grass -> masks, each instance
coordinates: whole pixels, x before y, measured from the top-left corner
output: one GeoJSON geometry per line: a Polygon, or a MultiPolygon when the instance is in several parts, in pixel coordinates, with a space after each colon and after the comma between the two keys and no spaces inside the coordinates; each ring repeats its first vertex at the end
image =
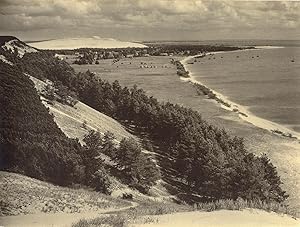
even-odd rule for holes
{"type": "Polygon", "coordinates": [[[282,204],[276,203],[272,203],[263,202],[259,200],[255,201],[251,201],[240,199],[235,200],[227,199],[210,202],[194,204],[194,207],[190,206],[174,204],[174,203],[145,202],[141,202],[139,206],[135,207],[119,212],[112,212],[100,217],[90,220],[86,220],[84,219],[73,225],[72,227],[85,227],[98,226],[105,225],[103,226],[124,227],[133,224],[158,223],[158,216],[168,214],[179,212],[198,211],[210,212],[218,210],[241,210],[250,208],[264,210],[270,212],[272,211],[281,214],[288,214],[294,216],[296,214],[291,213],[288,207],[282,204]]]}
{"type": "Polygon", "coordinates": [[[241,210],[249,208],[265,210],[265,211],[272,212],[272,211],[281,214],[288,214],[292,216],[299,216],[299,214],[298,214],[292,210],[290,210],[288,206],[284,204],[280,203],[272,202],[266,202],[259,200],[246,200],[239,198],[237,200],[227,199],[219,200],[211,202],[203,203],[198,203],[194,205],[195,209],[209,212],[212,211],[225,209],[226,210],[241,210]]]}
{"type": "Polygon", "coordinates": [[[71,226],[74,227],[79,227],[96,226],[100,226],[104,225],[112,227],[123,227],[128,226],[128,222],[125,216],[119,215],[108,215],[110,216],[105,216],[90,220],[84,220],[86,219],[81,220],[77,223],[71,226]]]}
{"type": "Polygon", "coordinates": [[[18,174],[5,172],[1,171],[0,174],[1,179],[0,184],[0,216],[26,214],[32,214],[41,212],[46,213],[55,213],[59,212],[70,213],[87,212],[101,210],[109,208],[118,208],[130,205],[130,203],[121,199],[116,199],[111,197],[91,190],[86,188],[84,189],[75,189],[57,186],[18,174]]]}
{"type": "Polygon", "coordinates": [[[161,215],[179,212],[189,211],[193,211],[193,208],[189,206],[175,204],[173,203],[146,202],[140,202],[139,206],[128,209],[117,213],[113,212],[94,219],[88,220],[82,219],[77,223],[72,225],[72,227],[85,227],[106,225],[116,227],[124,227],[129,225],[129,223],[154,223],[158,221],[158,218],[155,216],[161,215]]]}

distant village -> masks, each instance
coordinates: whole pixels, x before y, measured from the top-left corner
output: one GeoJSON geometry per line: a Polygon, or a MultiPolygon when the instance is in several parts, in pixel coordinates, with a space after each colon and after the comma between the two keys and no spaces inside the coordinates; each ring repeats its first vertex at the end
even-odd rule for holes
{"type": "MultiPolygon", "coordinates": [[[[73,54],[76,56],[76,60],[72,63],[81,65],[82,64],[99,64],[99,61],[105,59],[115,59],[116,62],[121,59],[126,58],[144,57],[157,56],[173,56],[174,54],[179,55],[188,55],[191,53],[188,51],[183,51],[178,53],[170,52],[163,52],[155,51],[151,49],[147,48],[143,49],[130,48],[126,49],[114,50],[105,50],[99,51],[90,49],[88,50],[79,50],[73,54]]],[[[60,58],[64,58],[64,56],[59,54],[55,55],[60,58]]]]}
{"type": "Polygon", "coordinates": [[[84,64],[99,64],[101,60],[106,59],[115,59],[115,61],[125,58],[145,57],[156,56],[181,56],[196,55],[205,53],[211,51],[221,51],[236,50],[236,47],[222,46],[197,46],[189,45],[191,46],[175,45],[160,47],[162,46],[154,46],[147,48],[133,48],[111,49],[85,48],[74,50],[61,50],[55,51],[55,56],[61,59],[65,59],[69,55],[75,55],[75,61],[72,63],[81,65],[84,64]]]}

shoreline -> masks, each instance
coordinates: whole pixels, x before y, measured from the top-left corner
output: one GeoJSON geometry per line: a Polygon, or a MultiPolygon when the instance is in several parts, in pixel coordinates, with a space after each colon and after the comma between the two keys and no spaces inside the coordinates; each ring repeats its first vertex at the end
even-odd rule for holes
{"type": "MultiPolygon", "coordinates": [[[[188,67],[188,61],[196,57],[203,56],[204,55],[197,55],[189,56],[181,60],[180,63],[184,66],[185,70],[189,72],[189,77],[179,77],[183,81],[188,82],[196,86],[197,91],[200,90],[204,95],[208,96],[208,98],[213,100],[220,104],[220,107],[228,111],[236,112],[240,118],[245,121],[259,128],[264,129],[270,132],[275,135],[295,140],[300,140],[300,133],[299,133],[279,124],[263,118],[261,118],[250,112],[247,107],[238,104],[232,101],[227,97],[216,91],[210,88],[201,82],[197,80],[193,77],[193,73],[188,67]],[[203,93],[203,89],[209,91],[209,94],[203,93]]],[[[232,51],[228,51],[212,52],[206,53],[206,56],[209,55],[221,53],[228,53],[235,52],[256,50],[263,49],[271,49],[272,47],[265,47],[259,46],[252,49],[247,49],[232,51]]],[[[285,48],[283,47],[273,47],[275,48],[285,48]]]]}

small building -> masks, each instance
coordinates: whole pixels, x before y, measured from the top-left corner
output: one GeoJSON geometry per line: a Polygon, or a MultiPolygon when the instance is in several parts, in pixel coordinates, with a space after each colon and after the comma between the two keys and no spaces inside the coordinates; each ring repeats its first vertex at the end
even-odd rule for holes
{"type": "Polygon", "coordinates": [[[127,53],[126,58],[133,58],[135,56],[132,54],[128,54],[127,53]]]}
{"type": "Polygon", "coordinates": [[[66,56],[65,55],[55,54],[55,57],[61,60],[65,60],[66,56]]]}
{"type": "Polygon", "coordinates": [[[160,56],[168,56],[168,53],[160,53],[160,56]]]}

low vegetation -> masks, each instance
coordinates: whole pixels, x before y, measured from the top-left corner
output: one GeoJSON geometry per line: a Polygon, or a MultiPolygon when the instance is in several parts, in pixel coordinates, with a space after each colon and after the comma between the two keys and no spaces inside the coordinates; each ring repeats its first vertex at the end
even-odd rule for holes
{"type": "Polygon", "coordinates": [[[239,198],[236,200],[228,199],[209,202],[203,203],[198,203],[194,204],[194,208],[198,209],[196,210],[201,210],[210,212],[210,211],[226,209],[227,210],[241,210],[251,208],[255,209],[259,209],[271,212],[272,211],[278,213],[284,214],[297,215],[297,214],[290,210],[288,206],[281,203],[275,202],[267,202],[259,200],[246,200],[239,198]]]}
{"type": "Polygon", "coordinates": [[[121,226],[127,226],[131,224],[158,223],[158,215],[162,215],[174,213],[178,212],[197,211],[201,211],[210,212],[218,210],[234,210],[255,209],[259,209],[264,210],[270,212],[274,212],[282,214],[296,215],[289,210],[288,206],[276,202],[268,203],[264,202],[260,200],[255,200],[249,201],[239,198],[236,200],[228,199],[194,204],[194,206],[177,205],[173,203],[141,203],[140,206],[119,212],[105,215],[91,220],[87,220],[83,219],[73,225],[73,227],[85,227],[105,225],[114,226],[118,227],[121,226]]]}
{"type": "Polygon", "coordinates": [[[187,78],[190,77],[189,74],[188,70],[187,72],[186,70],[182,63],[181,62],[177,60],[178,61],[174,61],[174,58],[173,60],[172,58],[171,63],[175,65],[177,69],[177,74],[178,76],[187,78]]]}
{"type": "Polygon", "coordinates": [[[222,104],[227,107],[231,107],[231,105],[218,97],[217,96],[212,90],[205,86],[201,84],[197,83],[193,83],[193,85],[196,89],[197,93],[200,95],[207,95],[208,98],[216,100],[217,102],[222,104]]]}
{"type": "Polygon", "coordinates": [[[57,213],[61,212],[68,213],[73,213],[99,211],[106,209],[112,209],[130,206],[130,202],[120,199],[113,198],[102,193],[96,192],[89,188],[82,189],[84,188],[77,189],[75,188],[55,186],[55,185],[24,176],[24,175],[1,171],[0,174],[1,179],[0,184],[0,216],[41,213],[57,213]]]}
{"type": "Polygon", "coordinates": [[[94,219],[90,220],[84,220],[86,219],[81,220],[77,223],[73,224],[73,227],[84,227],[97,226],[106,225],[116,227],[120,227],[124,226],[125,227],[132,223],[151,223],[156,222],[156,215],[161,215],[173,213],[178,212],[192,211],[194,209],[188,206],[179,205],[172,203],[165,203],[145,202],[136,207],[125,210],[121,212],[104,215],[94,219]]]}

